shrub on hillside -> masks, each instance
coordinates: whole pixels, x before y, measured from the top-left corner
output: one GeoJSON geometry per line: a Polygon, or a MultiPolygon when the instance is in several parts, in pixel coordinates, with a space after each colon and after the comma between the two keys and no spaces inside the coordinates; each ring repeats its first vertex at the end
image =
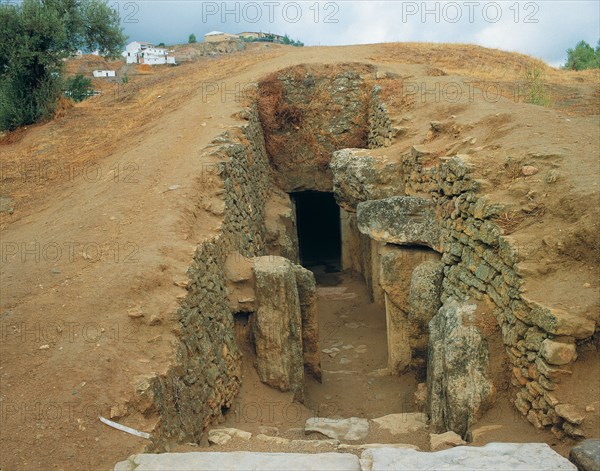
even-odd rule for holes
{"type": "Polygon", "coordinates": [[[578,43],[574,49],[567,49],[568,58],[564,68],[574,70],[583,70],[587,69],[600,68],[600,40],[599,40],[595,50],[587,42],[582,40],[578,43]]]}
{"type": "Polygon", "coordinates": [[[106,4],[106,0],[24,0],[20,3],[0,3],[0,130],[11,130],[52,116],[63,90],[63,59],[72,56],[78,49],[97,50],[104,56],[118,57],[127,37],[121,32],[119,14],[106,4]]]}
{"type": "Polygon", "coordinates": [[[80,74],[74,76],[69,78],[66,82],[66,88],[65,86],[66,95],[75,101],[79,102],[89,97],[93,89],[91,80],[87,78],[80,74]]]}

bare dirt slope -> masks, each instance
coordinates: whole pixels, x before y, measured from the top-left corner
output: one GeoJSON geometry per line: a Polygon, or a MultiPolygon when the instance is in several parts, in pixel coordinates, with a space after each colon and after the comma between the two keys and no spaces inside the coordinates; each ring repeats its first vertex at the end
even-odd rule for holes
{"type": "MultiPolygon", "coordinates": [[[[399,55],[393,45],[332,48],[254,47],[247,51],[133,78],[130,87],[121,87],[66,110],[55,120],[4,136],[0,148],[2,195],[15,200],[14,214],[0,213],[2,230],[0,381],[1,418],[0,469],[110,469],[115,462],[143,449],[144,441],[112,430],[97,420],[99,413],[143,430],[151,430],[153,423],[134,411],[132,382],[136,376],[165,369],[175,341],[174,301],[185,291],[175,283],[181,282],[197,242],[215,233],[219,220],[204,208],[219,191],[211,176],[211,162],[199,161],[200,150],[228,126],[238,122],[234,115],[244,104],[239,95],[218,93],[239,89],[278,69],[301,63],[368,62],[402,75],[430,81],[462,79],[439,75],[438,69],[450,68],[447,57],[437,65],[435,54],[424,65],[420,56],[399,55]]],[[[411,131],[388,152],[402,151],[414,143],[427,141],[441,153],[457,144],[466,153],[462,139],[473,136],[478,141],[470,147],[483,172],[489,171],[498,197],[520,206],[533,197],[546,211],[525,219],[514,233],[534,253],[530,291],[576,307],[584,315],[597,315],[597,219],[590,209],[598,198],[598,110],[585,105],[568,117],[561,112],[504,100],[456,106],[446,101],[431,103],[420,100],[410,105],[400,100],[392,112],[411,131]],[[542,168],[536,178],[507,177],[507,156],[542,168]],[[431,136],[429,121],[456,119],[463,131],[431,136]],[[561,178],[547,192],[537,188],[549,170],[556,168],[561,178]],[[540,266],[555,267],[546,279],[540,266]],[[570,230],[578,231],[571,237],[560,238],[570,230]]],[[[594,79],[582,73],[583,81],[555,80],[583,98],[596,94],[594,79]]]]}

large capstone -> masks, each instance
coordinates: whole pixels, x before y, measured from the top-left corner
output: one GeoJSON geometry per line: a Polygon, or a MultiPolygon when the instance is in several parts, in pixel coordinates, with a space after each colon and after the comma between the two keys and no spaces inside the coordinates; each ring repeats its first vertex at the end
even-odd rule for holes
{"type": "Polygon", "coordinates": [[[404,196],[398,196],[384,199],[365,201],[357,205],[357,221],[359,231],[378,241],[402,245],[424,245],[436,249],[440,249],[440,231],[436,222],[434,204],[431,200],[418,197],[404,196]]]}
{"type": "Polygon", "coordinates": [[[427,410],[432,431],[437,433],[452,430],[468,440],[471,427],[487,408],[492,405],[495,397],[495,388],[488,375],[489,354],[486,340],[473,322],[477,305],[458,302],[451,297],[439,310],[429,324],[429,337],[427,379],[428,387],[427,410]]]}
{"type": "Polygon", "coordinates": [[[401,163],[393,160],[386,156],[380,156],[376,159],[369,155],[370,151],[359,149],[342,149],[334,153],[330,165],[333,177],[333,190],[338,204],[347,211],[355,211],[358,204],[365,201],[385,198],[404,193],[404,182],[401,163]]]}

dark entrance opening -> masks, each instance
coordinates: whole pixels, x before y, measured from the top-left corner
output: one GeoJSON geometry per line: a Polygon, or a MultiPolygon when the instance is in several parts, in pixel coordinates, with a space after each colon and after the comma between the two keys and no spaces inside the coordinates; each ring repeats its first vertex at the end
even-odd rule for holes
{"type": "Polygon", "coordinates": [[[325,272],[335,272],[341,270],[341,243],[340,210],[332,193],[312,191],[292,192],[291,197],[295,203],[301,264],[307,268],[323,266],[325,272]]]}

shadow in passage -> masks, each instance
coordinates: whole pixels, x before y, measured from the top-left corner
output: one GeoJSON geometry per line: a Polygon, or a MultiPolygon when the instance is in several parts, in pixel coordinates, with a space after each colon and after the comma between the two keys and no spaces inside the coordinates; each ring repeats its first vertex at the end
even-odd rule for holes
{"type": "Polygon", "coordinates": [[[295,205],[301,265],[308,268],[323,266],[326,273],[338,272],[341,268],[341,243],[340,210],[335,200],[333,193],[312,191],[290,193],[295,205]]]}
{"type": "Polygon", "coordinates": [[[322,385],[308,377],[305,386],[305,405],[311,409],[319,411],[319,415],[325,417],[357,417],[374,418],[393,413],[416,411],[413,397],[417,383],[413,373],[409,372],[400,377],[387,374],[387,345],[385,309],[371,301],[366,285],[358,274],[348,271],[337,273],[324,273],[323,267],[316,267],[315,274],[318,282],[317,286],[322,369],[322,385]]]}

